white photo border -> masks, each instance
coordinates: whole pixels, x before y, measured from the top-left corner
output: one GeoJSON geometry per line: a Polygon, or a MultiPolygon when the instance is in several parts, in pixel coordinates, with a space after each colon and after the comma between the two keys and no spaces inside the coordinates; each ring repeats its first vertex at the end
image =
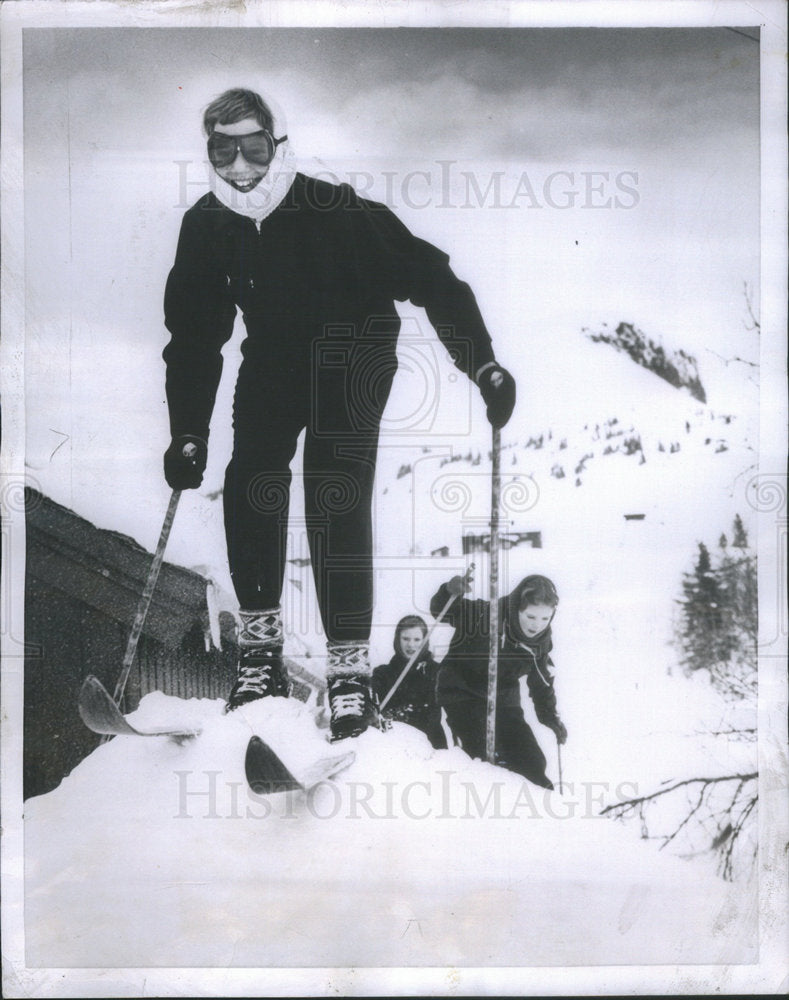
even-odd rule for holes
{"type": "Polygon", "coordinates": [[[749,3],[738,0],[677,2],[654,0],[495,2],[380,2],[289,0],[221,6],[183,2],[22,2],[2,5],[2,354],[4,419],[2,444],[3,560],[2,780],[3,988],[6,996],[136,996],[373,995],[583,995],[716,992],[727,994],[780,991],[786,984],[787,854],[786,673],[779,667],[786,654],[786,623],[781,579],[786,569],[786,238],[787,234],[786,69],[786,5],[779,0],[749,3]],[[23,579],[24,523],[20,512],[24,470],[24,274],[22,32],[25,27],[349,27],[677,27],[754,26],[761,27],[762,83],[761,415],[760,484],[778,492],[779,506],[767,502],[760,516],[759,546],[760,592],[774,597],[760,602],[761,634],[777,637],[762,654],[772,665],[760,687],[760,961],[752,966],[492,968],[310,969],[43,969],[26,967],[24,955],[22,789],[21,747],[23,682],[17,637],[23,635],[23,579]]]}

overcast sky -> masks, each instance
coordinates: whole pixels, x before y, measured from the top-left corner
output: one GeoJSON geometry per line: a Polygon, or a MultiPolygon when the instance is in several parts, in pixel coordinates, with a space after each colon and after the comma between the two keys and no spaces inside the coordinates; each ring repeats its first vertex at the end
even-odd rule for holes
{"type": "Polygon", "coordinates": [[[527,160],[571,158],[601,151],[669,150],[723,133],[742,139],[758,129],[758,44],[739,33],[724,29],[99,29],[34,29],[25,32],[25,97],[30,151],[46,152],[48,139],[43,125],[59,128],[68,102],[77,137],[88,127],[98,147],[137,154],[167,147],[198,124],[192,117],[217,90],[244,83],[274,92],[285,106],[300,148],[311,155],[408,154],[469,157],[502,155],[527,160]]]}
{"type": "MultiPolygon", "coordinates": [[[[36,260],[96,250],[99,263],[106,267],[131,214],[138,215],[150,244],[139,260],[124,247],[115,269],[165,267],[184,207],[199,196],[198,181],[206,181],[200,115],[207,101],[228,86],[247,85],[274,96],[287,112],[289,134],[309,173],[326,166],[346,180],[352,171],[370,170],[377,178],[371,194],[389,202],[418,232],[460,254],[467,252],[469,221],[446,212],[414,214],[408,200],[428,201],[416,182],[407,190],[384,190],[382,176],[387,166],[404,174],[419,169],[438,174],[438,161],[450,159],[479,171],[478,184],[483,192],[493,170],[507,169],[512,182],[525,171],[541,203],[541,185],[553,170],[634,171],[640,175],[637,220],[612,219],[613,212],[598,213],[592,227],[601,239],[653,247],[666,264],[675,253],[715,256],[724,283],[759,282],[752,265],[758,250],[759,91],[757,42],[728,29],[28,29],[24,37],[26,232],[36,260]],[[151,226],[165,212],[169,226],[159,239],[151,226]],[[107,217],[119,226],[108,247],[107,217]],[[186,174],[176,161],[191,161],[186,174]],[[679,236],[682,247],[667,246],[679,236]]],[[[567,220],[552,217],[528,220],[529,236],[546,248],[567,220]]],[[[45,309],[54,276],[48,267],[45,286],[33,297],[37,308],[45,309]]],[[[511,232],[522,223],[497,217],[498,233],[511,232]]],[[[589,212],[573,220],[589,236],[589,212]]]]}
{"type": "Polygon", "coordinates": [[[759,45],[745,34],[725,29],[283,29],[57,28],[24,31],[26,361],[28,457],[50,494],[111,525],[118,497],[102,518],[95,483],[113,481],[117,496],[137,488],[139,469],[161,490],[160,455],[168,440],[164,398],[162,295],[183,212],[206,188],[201,112],[208,101],[228,86],[248,86],[274,96],[287,111],[289,135],[307,173],[330,168],[346,181],[352,171],[370,172],[372,196],[388,201],[407,225],[451,254],[453,267],[474,289],[500,356],[527,388],[537,372],[559,369],[569,391],[580,391],[571,351],[582,326],[632,321],[671,348],[755,356],[759,345],[744,327],[743,281],[759,289],[759,45]],[[606,212],[585,204],[584,171],[608,173],[596,203],[623,194],[615,179],[628,176],[632,193],[606,212]],[[464,171],[471,172],[482,193],[500,171],[503,202],[522,192],[510,210],[471,197],[464,171]],[[556,204],[547,205],[545,186],[558,171],[566,172],[551,189],[556,204]],[[457,162],[447,186],[441,173],[441,160],[457,162]],[[139,457],[132,468],[116,442],[139,457]],[[523,193],[524,174],[535,195],[523,193]]]}

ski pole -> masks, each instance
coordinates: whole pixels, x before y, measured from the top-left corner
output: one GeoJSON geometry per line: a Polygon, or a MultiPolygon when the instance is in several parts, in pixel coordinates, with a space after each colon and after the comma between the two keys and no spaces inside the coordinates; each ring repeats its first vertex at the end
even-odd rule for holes
{"type": "Polygon", "coordinates": [[[492,442],[491,504],[490,565],[489,587],[490,591],[490,634],[487,701],[486,758],[489,763],[495,763],[495,737],[497,696],[499,621],[498,596],[499,548],[499,514],[501,483],[500,466],[500,429],[494,426],[492,442]]]}
{"type": "MultiPolygon", "coordinates": [[[[390,700],[428,643],[435,628],[441,622],[451,606],[459,595],[453,593],[429,628],[417,650],[411,656],[398,677],[379,705],[379,712],[383,710],[390,700]]],[[[463,578],[466,582],[470,581],[475,564],[471,563],[463,578]]]]}
{"type": "Polygon", "coordinates": [[[558,736],[557,738],[557,752],[558,762],[559,780],[558,784],[559,788],[559,793],[563,794],[562,766],[561,745],[558,741],[558,736]]]}
{"type": "Polygon", "coordinates": [[[124,655],[121,672],[114,691],[114,701],[119,706],[123,696],[145,620],[149,609],[163,559],[165,550],[181,494],[180,490],[173,489],[152,563],[137,610],[124,655]]]}

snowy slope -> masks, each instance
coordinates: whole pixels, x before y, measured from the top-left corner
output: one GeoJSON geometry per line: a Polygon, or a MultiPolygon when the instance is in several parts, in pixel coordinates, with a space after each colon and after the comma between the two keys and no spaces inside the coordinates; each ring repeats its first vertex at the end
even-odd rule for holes
{"type": "MultiPolygon", "coordinates": [[[[264,704],[228,719],[217,704],[148,696],[139,708],[139,722],[202,721],[205,733],[190,746],[121,738],[99,748],[50,794],[26,803],[27,941],[32,965],[488,965],[747,962],[755,955],[755,880],[720,881],[709,853],[684,860],[639,837],[638,824],[620,825],[598,817],[605,803],[703,773],[753,769],[753,746],[716,737],[728,710],[714,691],[679,674],[670,639],[682,572],[691,569],[698,540],[714,545],[738,512],[751,528],[747,491],[756,440],[752,375],[709,360],[701,378],[731,391],[710,391],[706,407],[619,354],[576,333],[547,343],[543,351],[505,359],[519,380],[519,404],[503,436],[503,529],[541,532],[543,548],[516,547],[502,552],[501,592],[535,570],[552,576],[562,597],[553,635],[559,709],[571,735],[562,754],[566,801],[526,786],[516,777],[450,750],[433,754],[420,736],[402,726],[358,740],[355,766],[307,802],[277,802],[267,817],[261,804],[246,802],[242,754],[250,733],[284,726],[283,755],[325,753],[327,745],[298,704],[286,708],[298,718],[278,723],[264,704]],[[205,791],[216,781],[216,812],[206,814],[207,796],[182,794],[205,791]],[[566,386],[562,356],[586,377],[566,386]]],[[[476,562],[475,595],[487,597],[487,555],[462,556],[462,535],[485,532],[489,516],[489,434],[477,396],[447,361],[439,344],[421,338],[416,310],[400,351],[401,366],[384,423],[375,496],[376,600],[372,661],[389,660],[394,623],[406,612],[428,613],[429,598],[441,582],[476,562]],[[428,370],[441,388],[433,401],[424,396],[428,370]]],[[[168,554],[188,565],[202,564],[229,590],[222,544],[220,448],[214,449],[205,487],[185,500],[168,554]]],[[[321,672],[324,647],[312,590],[296,475],[291,516],[290,562],[283,599],[289,655],[310,655],[311,669],[321,672]]],[[[526,713],[558,779],[554,737],[537,723],[525,696],[526,713]]],[[[432,646],[441,656],[450,635],[439,625],[432,646]]]]}
{"type": "MultiPolygon", "coordinates": [[[[519,403],[502,436],[503,528],[541,531],[546,552],[528,558],[553,558],[553,572],[567,580],[567,596],[586,590],[585,576],[611,559],[610,547],[639,554],[642,544],[660,561],[668,588],[662,596],[671,600],[679,575],[710,528],[710,514],[717,518],[710,541],[715,542],[737,512],[748,521],[746,487],[755,470],[758,391],[749,369],[734,370],[709,356],[701,373],[710,398],[706,407],[605,345],[592,344],[579,332],[568,332],[544,343],[540,351],[505,359],[519,382],[519,403]],[[585,378],[568,385],[568,359],[585,378]],[[624,523],[626,513],[647,513],[644,523],[624,523]]],[[[374,505],[378,575],[376,619],[385,633],[414,602],[424,612],[438,578],[425,570],[443,571],[429,553],[445,545],[457,556],[462,534],[484,532],[489,518],[489,430],[477,391],[452,365],[417,309],[404,309],[398,371],[382,425],[374,505]]],[[[168,558],[185,565],[205,567],[227,592],[232,590],[225,558],[220,490],[227,455],[222,443],[228,435],[234,365],[231,349],[217,405],[206,480],[200,491],[185,496],[168,548],[168,558]]],[[[283,603],[290,612],[292,653],[322,650],[321,627],[316,619],[302,512],[299,451],[295,457],[288,573],[283,603]]],[[[376,656],[389,658],[390,634],[372,637],[376,656]]],[[[511,585],[527,561],[513,551],[511,585]]],[[[643,575],[654,591],[655,575],[651,570],[643,575]]]]}
{"type": "Polygon", "coordinates": [[[157,739],[118,738],[94,751],[54,792],[26,803],[27,959],[30,966],[345,966],[520,965],[747,962],[756,952],[752,894],[635,840],[626,830],[597,817],[601,787],[579,786],[562,798],[522,783],[516,776],[468,758],[458,749],[433,753],[421,734],[399,724],[388,734],[370,732],[354,742],[358,760],[332,784],[321,785],[309,798],[288,793],[263,801],[246,795],[242,754],[251,731],[266,731],[294,769],[311,753],[326,753],[328,747],[304,707],[280,701],[259,703],[226,718],[218,702],[189,702],[150,694],[134,717],[140,722],[199,721],[205,730],[197,740],[182,747],[157,739]]]}

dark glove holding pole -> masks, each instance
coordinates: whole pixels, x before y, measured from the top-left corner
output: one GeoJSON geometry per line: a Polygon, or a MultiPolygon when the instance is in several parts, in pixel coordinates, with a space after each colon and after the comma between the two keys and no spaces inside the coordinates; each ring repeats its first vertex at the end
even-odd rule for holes
{"type": "Polygon", "coordinates": [[[500,428],[506,425],[510,418],[515,405],[516,397],[516,387],[515,380],[509,372],[498,364],[494,364],[483,371],[479,377],[478,384],[487,409],[487,419],[493,428],[500,428]]]}
{"type": "Polygon", "coordinates": [[[567,740],[567,730],[563,723],[557,718],[554,723],[550,727],[555,734],[558,745],[564,745],[567,740]]]}
{"type": "Polygon", "coordinates": [[[474,564],[472,564],[463,576],[459,575],[452,578],[447,582],[446,587],[447,591],[456,597],[462,596],[465,593],[472,591],[472,573],[474,568],[474,564]]]}
{"type": "Polygon", "coordinates": [[[201,485],[207,461],[207,444],[205,440],[196,436],[188,435],[183,435],[173,439],[164,456],[164,475],[169,486],[174,490],[195,489],[201,485]]]}

